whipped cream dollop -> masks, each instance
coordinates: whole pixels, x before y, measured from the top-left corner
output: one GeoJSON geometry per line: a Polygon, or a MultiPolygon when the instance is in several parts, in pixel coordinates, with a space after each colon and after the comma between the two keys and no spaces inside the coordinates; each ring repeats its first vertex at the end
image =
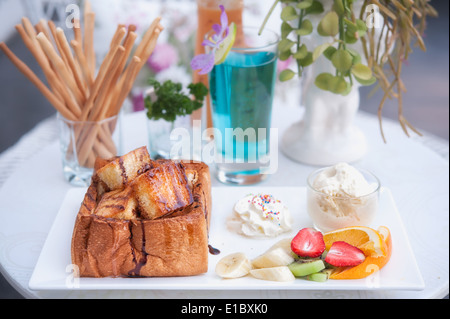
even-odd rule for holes
{"type": "Polygon", "coordinates": [[[251,237],[274,237],[291,230],[293,221],[289,209],[279,200],[268,194],[249,194],[235,204],[233,214],[229,220],[228,225],[230,229],[239,233],[240,234],[251,237]]]}

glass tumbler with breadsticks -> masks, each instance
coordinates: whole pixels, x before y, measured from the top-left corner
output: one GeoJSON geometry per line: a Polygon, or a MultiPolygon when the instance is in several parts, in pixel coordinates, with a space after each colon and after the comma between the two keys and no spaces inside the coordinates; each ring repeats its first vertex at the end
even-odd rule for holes
{"type": "Polygon", "coordinates": [[[9,49],[5,43],[0,43],[0,48],[17,68],[35,85],[57,111],[58,124],[60,128],[62,159],[64,176],[73,186],[89,186],[96,158],[110,158],[120,155],[120,112],[123,104],[129,94],[138,75],[155,48],[157,40],[163,28],[158,17],[151,23],[134,50],[138,38],[135,25],[118,25],[110,44],[108,52],[97,69],[94,41],[95,14],[87,0],[84,7],[84,28],[78,19],[73,19],[73,40],[69,42],[62,28],[57,28],[52,21],[41,20],[37,25],[33,25],[28,18],[24,17],[21,24],[16,25],[17,31],[43,71],[47,84],[41,81],[32,70],[9,49]]]}

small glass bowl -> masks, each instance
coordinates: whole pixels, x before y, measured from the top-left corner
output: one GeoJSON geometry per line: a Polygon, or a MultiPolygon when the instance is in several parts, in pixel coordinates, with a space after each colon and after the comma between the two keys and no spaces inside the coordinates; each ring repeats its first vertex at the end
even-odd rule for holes
{"type": "Polygon", "coordinates": [[[357,169],[364,177],[371,187],[371,192],[362,196],[355,197],[351,196],[338,196],[328,195],[316,189],[312,186],[316,176],[327,168],[323,168],[313,172],[307,179],[307,211],[314,224],[315,228],[323,232],[327,232],[342,228],[354,226],[365,226],[370,227],[378,211],[380,189],[381,187],[379,179],[369,171],[361,169],[357,169]]]}

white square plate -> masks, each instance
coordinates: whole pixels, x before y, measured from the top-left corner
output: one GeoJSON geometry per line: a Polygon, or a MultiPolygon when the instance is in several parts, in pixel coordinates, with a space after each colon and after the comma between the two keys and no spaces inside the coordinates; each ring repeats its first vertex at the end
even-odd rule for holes
{"type": "Polygon", "coordinates": [[[424,283],[399,214],[389,190],[383,189],[380,198],[379,214],[373,224],[373,228],[383,225],[390,229],[393,242],[393,254],[390,261],[383,269],[367,278],[358,280],[330,280],[324,283],[311,282],[301,279],[288,283],[262,281],[249,276],[237,279],[225,280],[218,277],[214,271],[217,262],[225,255],[239,251],[246,253],[249,258],[254,258],[280,239],[294,236],[301,228],[313,226],[306,212],[306,189],[301,187],[252,187],[248,188],[232,187],[218,187],[212,189],[213,207],[210,235],[210,244],[222,252],[217,256],[209,255],[209,271],[205,274],[191,277],[169,278],[73,278],[72,273],[70,248],[74,222],[84,196],[86,189],[72,189],[67,194],[47,238],[29,283],[30,290],[68,290],[72,289],[91,290],[147,289],[152,290],[377,290],[424,290],[424,283]],[[288,206],[294,218],[293,230],[274,239],[248,239],[227,230],[226,219],[231,213],[235,202],[250,193],[265,193],[274,195],[288,206]]]}

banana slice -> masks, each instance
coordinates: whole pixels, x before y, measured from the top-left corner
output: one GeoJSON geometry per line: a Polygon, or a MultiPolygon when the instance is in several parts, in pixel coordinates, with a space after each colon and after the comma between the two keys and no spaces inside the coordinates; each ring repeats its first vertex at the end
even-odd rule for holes
{"type": "Polygon", "coordinates": [[[252,262],[253,268],[268,268],[282,266],[286,266],[290,264],[294,261],[293,255],[289,253],[282,247],[277,247],[279,248],[271,249],[262,255],[256,258],[252,262]]]}
{"type": "Polygon", "coordinates": [[[252,268],[251,261],[247,258],[245,254],[241,253],[235,253],[226,256],[219,261],[216,266],[215,270],[216,274],[223,278],[231,279],[232,278],[239,278],[245,276],[249,273],[252,268]]]}
{"type": "Polygon", "coordinates": [[[292,254],[291,245],[292,239],[294,238],[284,238],[286,239],[282,239],[269,248],[268,251],[274,250],[275,249],[280,248],[284,249],[287,253],[292,254]]]}
{"type": "Polygon", "coordinates": [[[254,269],[250,271],[250,274],[254,277],[258,279],[272,281],[284,282],[288,282],[295,281],[295,277],[294,276],[287,266],[281,266],[279,267],[275,267],[258,269],[254,269]]]}

